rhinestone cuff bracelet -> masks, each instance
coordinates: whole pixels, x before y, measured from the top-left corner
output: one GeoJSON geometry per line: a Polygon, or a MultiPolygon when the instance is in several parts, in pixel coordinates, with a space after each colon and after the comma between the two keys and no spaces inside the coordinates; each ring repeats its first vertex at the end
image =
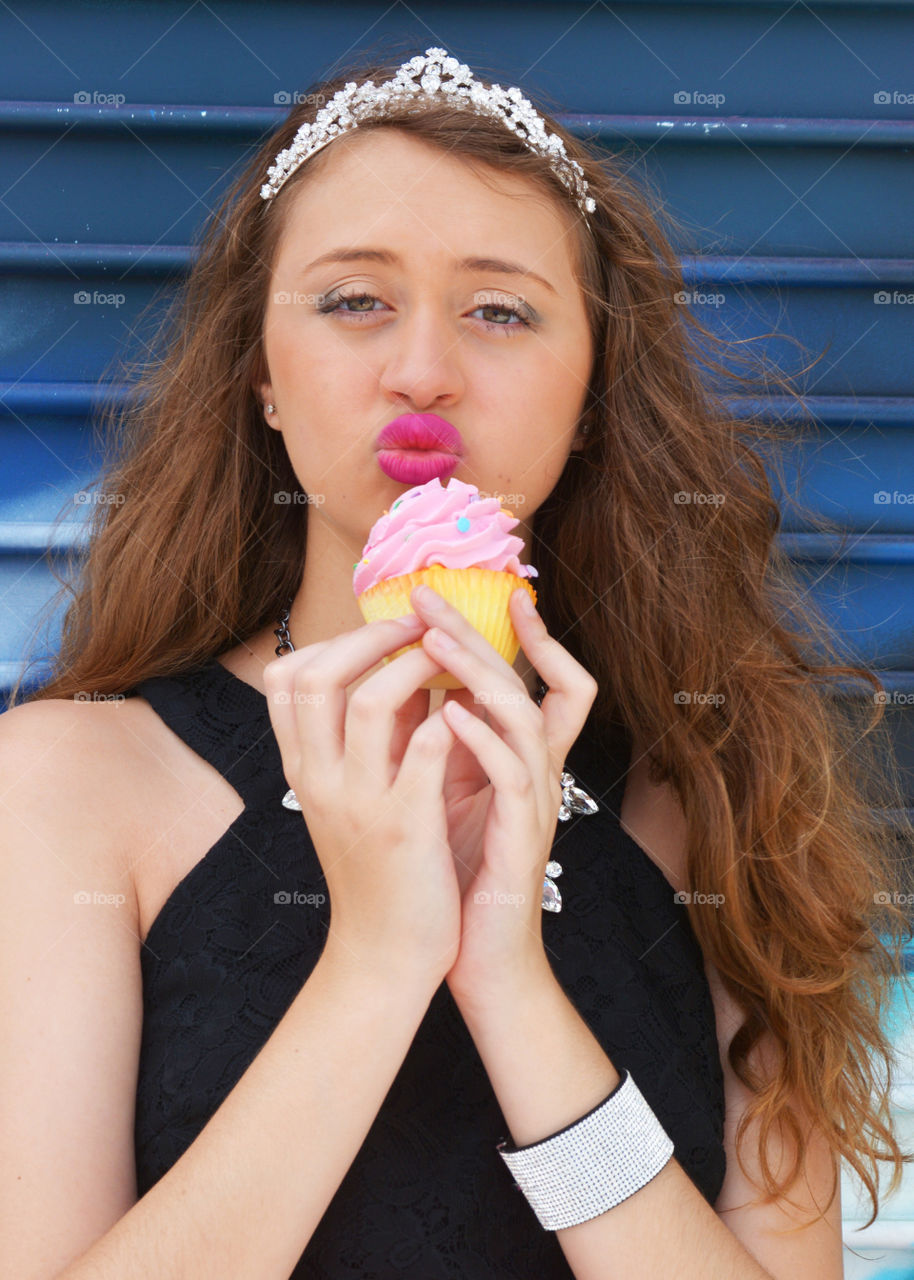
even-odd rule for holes
{"type": "Polygon", "coordinates": [[[675,1147],[626,1069],[614,1091],[589,1114],[554,1135],[535,1144],[518,1148],[503,1140],[496,1147],[545,1230],[556,1230],[588,1221],[625,1200],[649,1182],[667,1165],[675,1147]]]}

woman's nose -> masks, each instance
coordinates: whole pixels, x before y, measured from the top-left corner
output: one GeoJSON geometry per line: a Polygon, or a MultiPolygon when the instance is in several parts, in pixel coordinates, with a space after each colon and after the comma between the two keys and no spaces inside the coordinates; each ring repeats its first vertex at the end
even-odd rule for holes
{"type": "Polygon", "coordinates": [[[387,394],[407,399],[419,407],[445,397],[459,396],[464,388],[464,377],[461,365],[460,331],[446,323],[438,313],[422,308],[399,320],[392,333],[386,361],[380,376],[381,386],[387,394]]]}

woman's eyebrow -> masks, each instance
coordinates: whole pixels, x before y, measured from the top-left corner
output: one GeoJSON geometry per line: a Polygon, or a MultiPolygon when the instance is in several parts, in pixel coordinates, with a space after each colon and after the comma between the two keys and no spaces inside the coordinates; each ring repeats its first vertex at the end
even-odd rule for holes
{"type": "MultiPolygon", "coordinates": [[[[303,269],[303,275],[321,265],[332,262],[372,261],[386,265],[402,266],[401,260],[398,255],[388,250],[355,247],[333,249],[320,256],[303,269]]],[[[524,276],[536,281],[558,297],[557,290],[543,277],[519,264],[499,259],[475,256],[460,260],[455,265],[456,270],[466,272],[486,271],[507,275],[524,276]]]]}

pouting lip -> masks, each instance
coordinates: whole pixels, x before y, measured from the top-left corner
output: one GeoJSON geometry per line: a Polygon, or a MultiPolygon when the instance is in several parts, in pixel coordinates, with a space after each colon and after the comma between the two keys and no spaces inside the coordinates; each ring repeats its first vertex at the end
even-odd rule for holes
{"type": "Polygon", "coordinates": [[[463,451],[463,442],[459,432],[451,423],[435,414],[404,414],[386,425],[375,440],[375,451],[400,448],[413,449],[429,449],[461,456],[463,451]]]}
{"type": "Polygon", "coordinates": [[[411,451],[386,449],[377,451],[376,457],[381,470],[390,478],[401,484],[415,485],[425,483],[436,476],[443,481],[450,476],[459,464],[460,460],[456,455],[446,453],[439,450],[421,450],[411,451]]]}

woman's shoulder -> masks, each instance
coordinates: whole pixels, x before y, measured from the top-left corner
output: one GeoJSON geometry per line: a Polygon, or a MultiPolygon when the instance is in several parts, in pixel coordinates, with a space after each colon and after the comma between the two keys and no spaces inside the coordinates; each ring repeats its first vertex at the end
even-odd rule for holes
{"type": "Polygon", "coordinates": [[[45,699],[19,705],[0,716],[0,773],[8,799],[6,815],[20,833],[67,850],[67,863],[74,870],[98,872],[105,882],[122,885],[133,931],[140,940],[172,891],[240,811],[243,804],[234,787],[165,723],[144,697],[137,695],[100,700],[45,699]]]}
{"type": "MultiPolygon", "coordinates": [[[[14,771],[22,781],[46,779],[47,802],[53,806],[56,798],[65,799],[68,794],[81,793],[95,782],[104,782],[109,789],[118,781],[110,774],[129,763],[124,750],[130,745],[126,722],[135,719],[134,699],[112,698],[90,700],[49,698],[20,703],[4,712],[0,718],[0,748],[9,766],[19,761],[19,769],[14,771]]],[[[11,785],[11,776],[7,774],[6,781],[11,785]]]]}
{"type": "Polygon", "coordinates": [[[9,751],[19,744],[23,747],[40,748],[53,755],[55,764],[69,775],[86,773],[86,778],[103,763],[113,765],[123,758],[124,748],[129,746],[132,737],[131,728],[137,722],[142,698],[111,695],[103,698],[43,698],[17,704],[0,715],[0,746],[9,751]]]}
{"type": "Polygon", "coordinates": [[[0,774],[4,781],[4,802],[8,817],[34,832],[34,838],[66,848],[70,865],[104,865],[105,871],[124,876],[131,889],[126,900],[136,906],[127,858],[129,843],[125,837],[136,818],[131,803],[141,767],[135,739],[141,709],[132,705],[133,699],[91,700],[48,698],[19,704],[0,714],[0,774]]]}

